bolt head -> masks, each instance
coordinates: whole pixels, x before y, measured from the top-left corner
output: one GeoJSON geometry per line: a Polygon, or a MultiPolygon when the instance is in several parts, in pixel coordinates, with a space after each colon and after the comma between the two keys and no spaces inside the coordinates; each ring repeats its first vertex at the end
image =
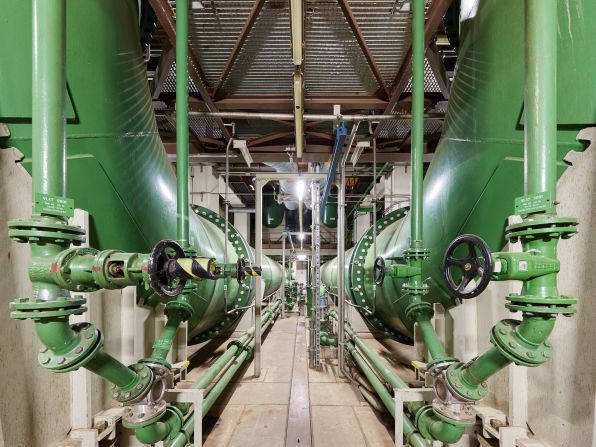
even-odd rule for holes
{"type": "Polygon", "coordinates": [[[121,394],[117,391],[113,393],[113,397],[116,398],[118,398],[120,395],[121,394]]]}
{"type": "Polygon", "coordinates": [[[47,347],[43,347],[39,349],[39,353],[44,353],[48,351],[48,348],[47,347]]]}
{"type": "Polygon", "coordinates": [[[78,346],[75,350],[74,352],[77,354],[79,354],[83,351],[83,347],[82,346],[78,346]]]}
{"type": "Polygon", "coordinates": [[[60,365],[64,364],[66,362],[66,358],[64,357],[62,357],[56,362],[60,365]]]}
{"type": "Polygon", "coordinates": [[[41,362],[43,364],[48,364],[50,361],[51,360],[50,357],[46,357],[42,359],[41,362]]]}
{"type": "Polygon", "coordinates": [[[130,391],[129,393],[128,391],[124,396],[125,398],[129,398],[131,395],[130,391]]]}
{"type": "Polygon", "coordinates": [[[534,358],[535,356],[533,352],[529,351],[526,352],[526,353],[529,358],[534,358]]]}
{"type": "Polygon", "coordinates": [[[515,348],[514,349],[518,347],[518,346],[515,342],[511,341],[510,343],[509,341],[509,345],[511,348],[515,348]]]}
{"type": "Polygon", "coordinates": [[[547,340],[544,342],[544,346],[545,346],[549,348],[552,346],[550,342],[547,340]]]}
{"type": "Polygon", "coordinates": [[[85,338],[88,339],[94,338],[93,337],[94,335],[92,331],[90,331],[86,333],[85,338]]]}
{"type": "Polygon", "coordinates": [[[543,351],[542,354],[545,358],[550,358],[551,355],[550,352],[547,351],[543,351]]]}
{"type": "Polygon", "coordinates": [[[500,330],[499,328],[499,333],[503,335],[506,335],[507,332],[505,328],[501,328],[500,330]]]}

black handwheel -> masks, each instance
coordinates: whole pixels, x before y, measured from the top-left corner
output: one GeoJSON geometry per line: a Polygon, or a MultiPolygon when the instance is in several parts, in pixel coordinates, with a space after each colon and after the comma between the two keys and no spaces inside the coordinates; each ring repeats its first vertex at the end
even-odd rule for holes
{"type": "Polygon", "coordinates": [[[490,281],[493,266],[491,252],[485,241],[476,235],[469,234],[465,234],[458,237],[451,242],[446,251],[444,257],[442,267],[444,277],[451,291],[458,297],[462,299],[469,299],[477,296],[485,290],[490,281]],[[468,287],[474,281],[473,288],[468,287]]]}
{"type": "Polygon", "coordinates": [[[375,284],[379,286],[383,284],[385,277],[386,272],[385,265],[385,261],[383,257],[380,256],[375,259],[374,266],[374,278],[375,284]]]}
{"type": "Polygon", "coordinates": [[[238,258],[236,265],[236,278],[238,283],[241,285],[246,276],[245,271],[246,264],[247,264],[245,259],[243,258],[238,258]]]}
{"type": "Polygon", "coordinates": [[[169,240],[163,240],[155,245],[149,257],[148,264],[148,271],[150,286],[160,297],[168,299],[175,297],[181,293],[185,286],[186,280],[181,279],[174,274],[175,268],[176,260],[185,256],[183,249],[175,241],[169,240]]]}

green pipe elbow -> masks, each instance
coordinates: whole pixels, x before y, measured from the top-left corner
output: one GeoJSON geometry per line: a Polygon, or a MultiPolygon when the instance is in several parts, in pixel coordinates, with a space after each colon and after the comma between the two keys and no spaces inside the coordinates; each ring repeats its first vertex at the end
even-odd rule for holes
{"type": "Polygon", "coordinates": [[[38,337],[42,344],[57,355],[71,351],[78,343],[78,337],[72,329],[68,321],[68,317],[57,317],[55,318],[45,318],[35,322],[35,330],[38,337]]]}
{"type": "Polygon", "coordinates": [[[431,406],[427,405],[419,410],[416,415],[416,426],[422,436],[429,440],[438,441],[449,444],[457,443],[463,435],[466,427],[473,425],[474,424],[459,424],[454,421],[453,422],[449,422],[439,417],[433,410],[431,406]]]}
{"type": "Polygon", "coordinates": [[[167,439],[171,439],[179,432],[182,427],[183,420],[183,416],[179,409],[169,405],[163,415],[159,420],[141,427],[134,428],[135,435],[138,441],[144,444],[151,445],[167,439]]]}

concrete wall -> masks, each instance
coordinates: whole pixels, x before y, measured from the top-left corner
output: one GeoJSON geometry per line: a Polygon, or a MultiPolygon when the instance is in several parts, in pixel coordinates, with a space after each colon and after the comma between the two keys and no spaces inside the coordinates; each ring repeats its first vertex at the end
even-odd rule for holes
{"type": "MultiPolygon", "coordinates": [[[[565,173],[558,183],[559,216],[579,218],[579,233],[569,240],[561,241],[559,247],[559,258],[561,262],[561,271],[558,277],[560,293],[578,298],[577,313],[574,317],[559,317],[551,339],[555,352],[552,361],[540,367],[525,370],[514,365],[491,380],[490,385],[491,393],[487,401],[512,416],[512,404],[524,391],[524,375],[527,374],[528,389],[527,408],[527,424],[536,437],[552,447],[583,446],[596,446],[595,418],[596,394],[596,351],[593,344],[596,337],[596,308],[594,301],[596,286],[593,263],[591,257],[596,251],[594,236],[596,232],[596,147],[592,146],[583,153],[571,153],[566,159],[573,164],[565,173]]],[[[458,346],[455,353],[467,360],[490,347],[489,330],[501,318],[520,318],[519,314],[509,314],[504,307],[506,294],[512,291],[519,292],[519,285],[493,282],[484,294],[464,306],[460,306],[450,312],[454,323],[454,346],[458,346]]],[[[523,422],[523,404],[516,403],[517,422],[523,422]]]]}
{"type": "MultiPolygon", "coordinates": [[[[45,447],[64,438],[72,427],[81,428],[90,422],[93,415],[113,405],[108,393],[108,384],[82,369],[72,374],[58,374],[50,372],[37,364],[37,356],[40,345],[35,334],[32,321],[19,321],[10,319],[9,304],[14,298],[31,296],[31,287],[27,273],[30,252],[27,244],[18,244],[8,238],[7,221],[16,218],[29,219],[31,212],[31,177],[16,161],[22,158],[21,153],[14,149],[0,150],[0,279],[0,378],[0,447],[45,447]],[[86,380],[88,389],[87,400],[81,389],[86,380]]],[[[136,359],[146,355],[155,334],[163,324],[151,311],[134,305],[134,289],[129,288],[122,291],[107,291],[88,294],[88,314],[76,318],[82,321],[90,321],[104,333],[106,351],[127,364],[133,363],[136,359]],[[143,333],[144,337],[135,337],[135,333],[143,333]]]]}

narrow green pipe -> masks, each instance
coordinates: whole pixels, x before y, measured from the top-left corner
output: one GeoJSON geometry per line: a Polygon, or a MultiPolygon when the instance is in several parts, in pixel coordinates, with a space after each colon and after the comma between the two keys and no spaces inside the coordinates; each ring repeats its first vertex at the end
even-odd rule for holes
{"type": "Polygon", "coordinates": [[[189,132],[188,109],[188,93],[189,89],[188,80],[188,14],[189,4],[188,0],[177,0],[176,5],[176,164],[177,186],[177,239],[185,250],[189,247],[189,199],[188,182],[189,160],[189,132]]]}
{"type": "MultiPolygon", "coordinates": [[[[202,412],[202,416],[205,416],[227,386],[242,365],[249,357],[250,349],[243,349],[205,397],[203,401],[202,412]]],[[[238,344],[233,344],[198,381],[193,384],[193,388],[207,388],[213,380],[222,370],[240,349],[238,344]],[[227,360],[223,361],[225,355],[227,360]]],[[[194,431],[195,412],[193,412],[187,419],[180,432],[173,438],[171,442],[167,443],[167,447],[184,447],[190,440],[194,431]]],[[[277,301],[274,306],[270,309],[268,314],[263,316],[262,329],[263,333],[272,325],[279,314],[279,308],[282,301],[277,301]]],[[[253,328],[244,334],[243,338],[248,336],[251,341],[247,347],[254,348],[256,342],[252,337],[255,329],[253,328]]]]}
{"type": "MultiPolygon", "coordinates": [[[[552,193],[552,199],[556,198],[557,127],[556,81],[557,69],[557,0],[526,0],[526,63],[525,80],[526,84],[525,111],[526,193],[531,194],[546,192],[552,193]]],[[[554,199],[549,213],[555,213],[554,199]]]]}
{"type": "Polygon", "coordinates": [[[161,364],[165,364],[167,356],[170,351],[176,337],[179,328],[184,319],[187,314],[185,311],[174,309],[167,316],[167,321],[162,332],[158,338],[156,338],[153,344],[153,350],[150,359],[161,364]]]}
{"type": "Polygon", "coordinates": [[[410,243],[412,247],[422,247],[423,235],[423,168],[424,146],[424,63],[425,57],[424,40],[425,0],[412,0],[412,7],[412,122],[411,141],[412,173],[411,178],[412,182],[411,191],[411,239],[410,243]]]}
{"type": "MultiPolygon", "coordinates": [[[[365,375],[368,380],[379,396],[386,407],[393,417],[395,417],[395,403],[393,398],[383,383],[377,377],[357,351],[352,343],[346,342],[346,348],[365,375]]],[[[420,433],[417,432],[415,426],[409,418],[404,416],[403,421],[403,431],[406,442],[408,444],[412,447],[427,447],[431,444],[423,438],[420,433]]]]}
{"type": "Polygon", "coordinates": [[[33,48],[32,119],[32,157],[33,163],[32,180],[33,200],[38,193],[62,197],[66,196],[66,133],[65,129],[66,67],[66,0],[33,0],[33,48]]]}
{"type": "MultiPolygon", "coordinates": [[[[408,402],[403,404],[411,414],[417,415],[417,423],[418,429],[423,428],[424,433],[427,433],[432,439],[448,443],[453,443],[458,441],[463,435],[465,427],[461,425],[452,424],[442,420],[435,415],[431,407],[419,402],[408,402]]],[[[368,363],[372,365],[389,385],[394,389],[405,389],[409,387],[392,369],[388,367],[384,361],[360,338],[350,326],[346,322],[345,329],[351,341],[360,351],[368,363]]],[[[372,382],[377,376],[373,374],[374,378],[367,376],[377,391],[390,412],[394,417],[394,402],[392,397],[388,393],[388,397],[384,398],[381,393],[388,390],[383,386],[380,394],[372,382]]],[[[330,312],[328,316],[337,319],[336,312],[330,312]]],[[[349,352],[357,360],[354,356],[360,354],[354,350],[349,352]]],[[[365,369],[359,364],[366,374],[365,369]]],[[[407,430],[404,425],[404,432],[407,430]]],[[[365,363],[365,367],[369,366],[365,363]]]]}
{"type": "Polygon", "coordinates": [[[121,388],[130,388],[134,382],[136,382],[138,378],[136,373],[104,351],[100,349],[89,362],[85,364],[85,368],[114,384],[121,388]]]}
{"type": "Polygon", "coordinates": [[[416,321],[425,344],[428,349],[433,361],[443,360],[449,357],[446,352],[444,346],[430,321],[429,315],[425,312],[421,312],[416,315],[416,321]]]}

